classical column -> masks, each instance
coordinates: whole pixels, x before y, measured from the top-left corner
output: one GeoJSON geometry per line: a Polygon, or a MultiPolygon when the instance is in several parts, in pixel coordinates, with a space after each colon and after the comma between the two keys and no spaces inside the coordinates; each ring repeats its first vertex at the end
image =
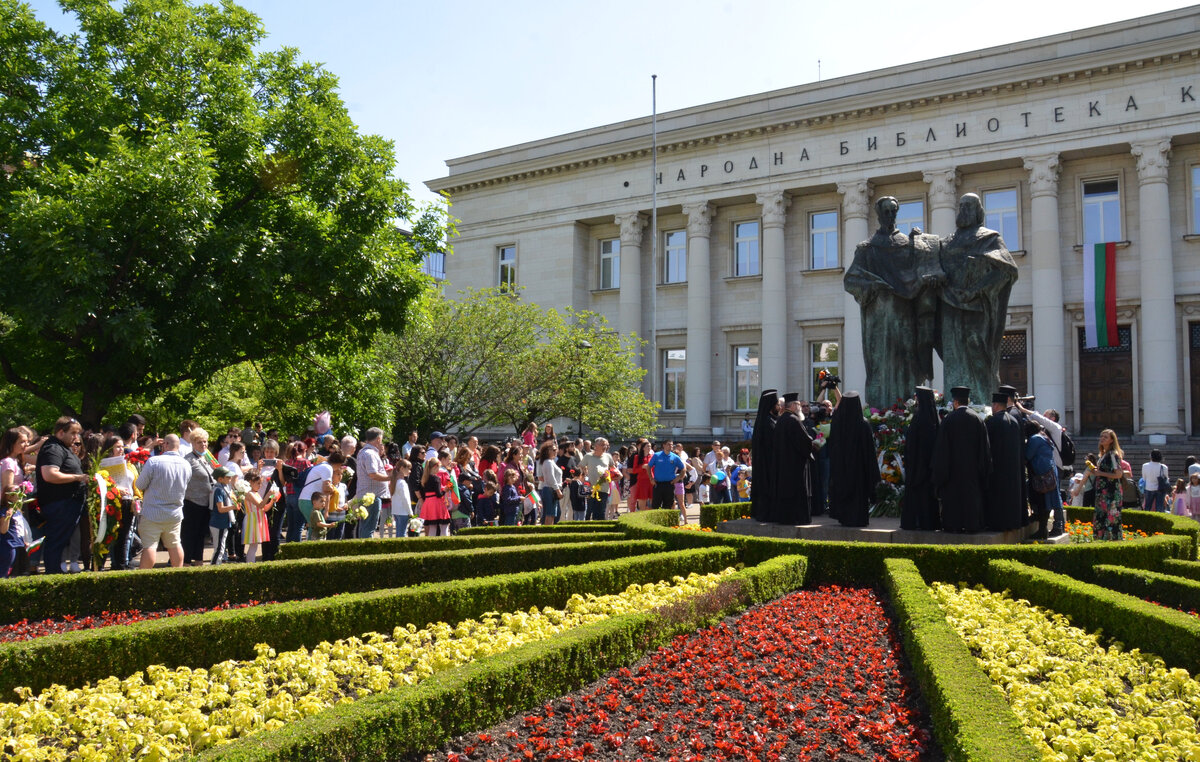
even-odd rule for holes
{"type": "MultiPolygon", "coordinates": [[[[1031,196],[1031,227],[1030,246],[1032,302],[1032,356],[1033,366],[1030,393],[1036,393],[1038,406],[1042,409],[1053,408],[1062,414],[1066,401],[1066,367],[1070,356],[1064,339],[1062,271],[1058,192],[1059,158],[1057,153],[1024,158],[1024,168],[1028,171],[1031,196]]],[[[1010,247],[1022,248],[1018,241],[1005,243],[1010,247]]]]}
{"type": "MultiPolygon", "coordinates": [[[[928,195],[930,204],[930,230],[924,231],[941,236],[950,236],[954,234],[956,227],[958,197],[957,190],[961,178],[956,168],[950,168],[923,172],[923,179],[930,186],[928,195]]],[[[944,381],[944,365],[940,356],[935,352],[933,359],[933,372],[932,387],[947,393],[944,381]]],[[[992,390],[972,390],[972,397],[975,401],[986,404],[992,390]]]]}
{"type": "MultiPolygon", "coordinates": [[[[838,192],[842,194],[843,238],[842,267],[848,269],[852,262],[858,244],[871,238],[868,223],[872,186],[866,179],[838,184],[838,192]]],[[[844,316],[843,339],[840,349],[840,374],[843,380],[842,390],[865,391],[865,361],[863,352],[861,314],[858,303],[851,294],[843,292],[844,316]]]]}
{"type": "Polygon", "coordinates": [[[711,362],[712,358],[710,236],[713,209],[707,201],[682,206],[687,218],[687,329],[686,352],[685,426],[692,435],[711,428],[711,362]]]}
{"type": "Polygon", "coordinates": [[[1140,366],[1148,370],[1141,375],[1142,417],[1142,433],[1183,434],[1179,421],[1180,399],[1177,369],[1178,341],[1174,299],[1175,295],[1167,177],[1171,143],[1168,138],[1131,144],[1136,159],[1139,184],[1141,287],[1141,325],[1138,333],[1140,346],[1140,366]]]}
{"type": "Polygon", "coordinates": [[[763,242],[762,250],[760,384],[763,389],[775,388],[783,391],[793,391],[788,385],[786,279],[784,245],[784,226],[787,208],[791,202],[790,197],[779,191],[757,194],[756,200],[762,208],[763,242]]]}
{"type": "MultiPolygon", "coordinates": [[[[620,226],[619,283],[619,330],[626,337],[635,336],[644,338],[642,323],[642,264],[641,251],[643,232],[647,224],[647,216],[637,212],[616,215],[616,223],[620,226]]],[[[640,364],[645,367],[644,361],[640,364]]]]}

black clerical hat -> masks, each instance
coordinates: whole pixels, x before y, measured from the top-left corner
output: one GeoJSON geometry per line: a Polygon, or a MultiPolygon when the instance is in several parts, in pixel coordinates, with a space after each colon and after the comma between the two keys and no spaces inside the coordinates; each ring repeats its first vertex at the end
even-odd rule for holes
{"type": "Polygon", "coordinates": [[[1008,395],[1004,392],[998,392],[993,393],[992,398],[992,403],[1006,404],[1008,400],[1008,395]]]}
{"type": "Polygon", "coordinates": [[[1009,398],[1015,398],[1018,396],[1018,392],[1016,388],[1010,385],[1002,385],[998,387],[998,391],[1005,394],[1009,398]]]}
{"type": "Polygon", "coordinates": [[[963,403],[967,403],[969,400],[970,389],[967,387],[957,386],[959,387],[953,387],[950,391],[952,398],[957,401],[963,403]]]}
{"type": "Polygon", "coordinates": [[[763,390],[760,396],[764,398],[769,396],[778,394],[778,389],[769,389],[763,390]]]}
{"type": "Polygon", "coordinates": [[[794,392],[791,393],[785,393],[783,396],[783,400],[785,405],[798,400],[801,394],[794,392]]]}
{"type": "Polygon", "coordinates": [[[932,388],[924,386],[917,386],[914,391],[921,392],[933,392],[932,388]]]}

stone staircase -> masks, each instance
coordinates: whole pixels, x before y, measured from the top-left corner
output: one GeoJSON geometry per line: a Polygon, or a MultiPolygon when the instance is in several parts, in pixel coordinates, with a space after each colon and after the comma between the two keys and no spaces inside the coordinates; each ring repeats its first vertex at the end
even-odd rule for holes
{"type": "MultiPolygon", "coordinates": [[[[1132,467],[1135,480],[1140,478],[1142,464],[1150,460],[1151,449],[1159,449],[1163,455],[1163,462],[1168,468],[1171,483],[1174,485],[1175,480],[1186,475],[1185,460],[1190,454],[1200,459],[1200,440],[1191,440],[1183,438],[1172,438],[1164,445],[1150,445],[1144,436],[1121,441],[1125,457],[1132,467]]],[[[1073,436],[1077,450],[1076,470],[1082,470],[1084,456],[1089,452],[1096,453],[1098,446],[1098,436],[1073,436]]]]}

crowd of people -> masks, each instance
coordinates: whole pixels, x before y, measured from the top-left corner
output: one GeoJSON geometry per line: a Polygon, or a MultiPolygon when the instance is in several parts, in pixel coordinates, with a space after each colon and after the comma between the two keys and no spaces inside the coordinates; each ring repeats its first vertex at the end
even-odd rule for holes
{"type": "Polygon", "coordinates": [[[440,536],[469,525],[509,525],[614,518],[622,501],[629,511],[661,506],[679,510],[684,522],[689,504],[750,499],[750,450],[742,448],[735,458],[718,440],[703,457],[697,447],[688,455],[681,444],[640,439],[612,453],[608,440],[559,438],[548,423],[540,432],[531,424],[519,437],[484,445],[475,437],[432,432],[424,443],[415,430],[402,442],[389,442],[380,427],[337,438],[318,418],[311,430],[288,438],[255,422],[212,434],[193,421],[183,420],[177,433],[147,433],[145,419],[135,414],[123,424],[88,432],[75,418],[61,417],[43,437],[26,427],[10,428],[0,439],[0,577],[36,573],[65,573],[105,567],[118,570],[155,567],[161,548],[171,566],[271,561],[283,542],[381,537],[440,536]],[[96,523],[88,502],[103,486],[96,473],[109,480],[119,499],[109,500],[111,539],[94,555],[96,523]]]}

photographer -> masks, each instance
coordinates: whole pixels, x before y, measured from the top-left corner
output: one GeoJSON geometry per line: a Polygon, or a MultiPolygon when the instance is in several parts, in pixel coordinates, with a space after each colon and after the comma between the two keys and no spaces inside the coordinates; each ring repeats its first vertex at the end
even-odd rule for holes
{"type": "MultiPolygon", "coordinates": [[[[836,407],[841,398],[841,393],[839,387],[841,380],[839,376],[826,370],[821,370],[818,374],[818,385],[820,390],[817,397],[818,402],[826,402],[832,397],[831,407],[836,407]]],[[[832,408],[827,408],[827,412],[831,417],[832,413],[832,408]]]]}

